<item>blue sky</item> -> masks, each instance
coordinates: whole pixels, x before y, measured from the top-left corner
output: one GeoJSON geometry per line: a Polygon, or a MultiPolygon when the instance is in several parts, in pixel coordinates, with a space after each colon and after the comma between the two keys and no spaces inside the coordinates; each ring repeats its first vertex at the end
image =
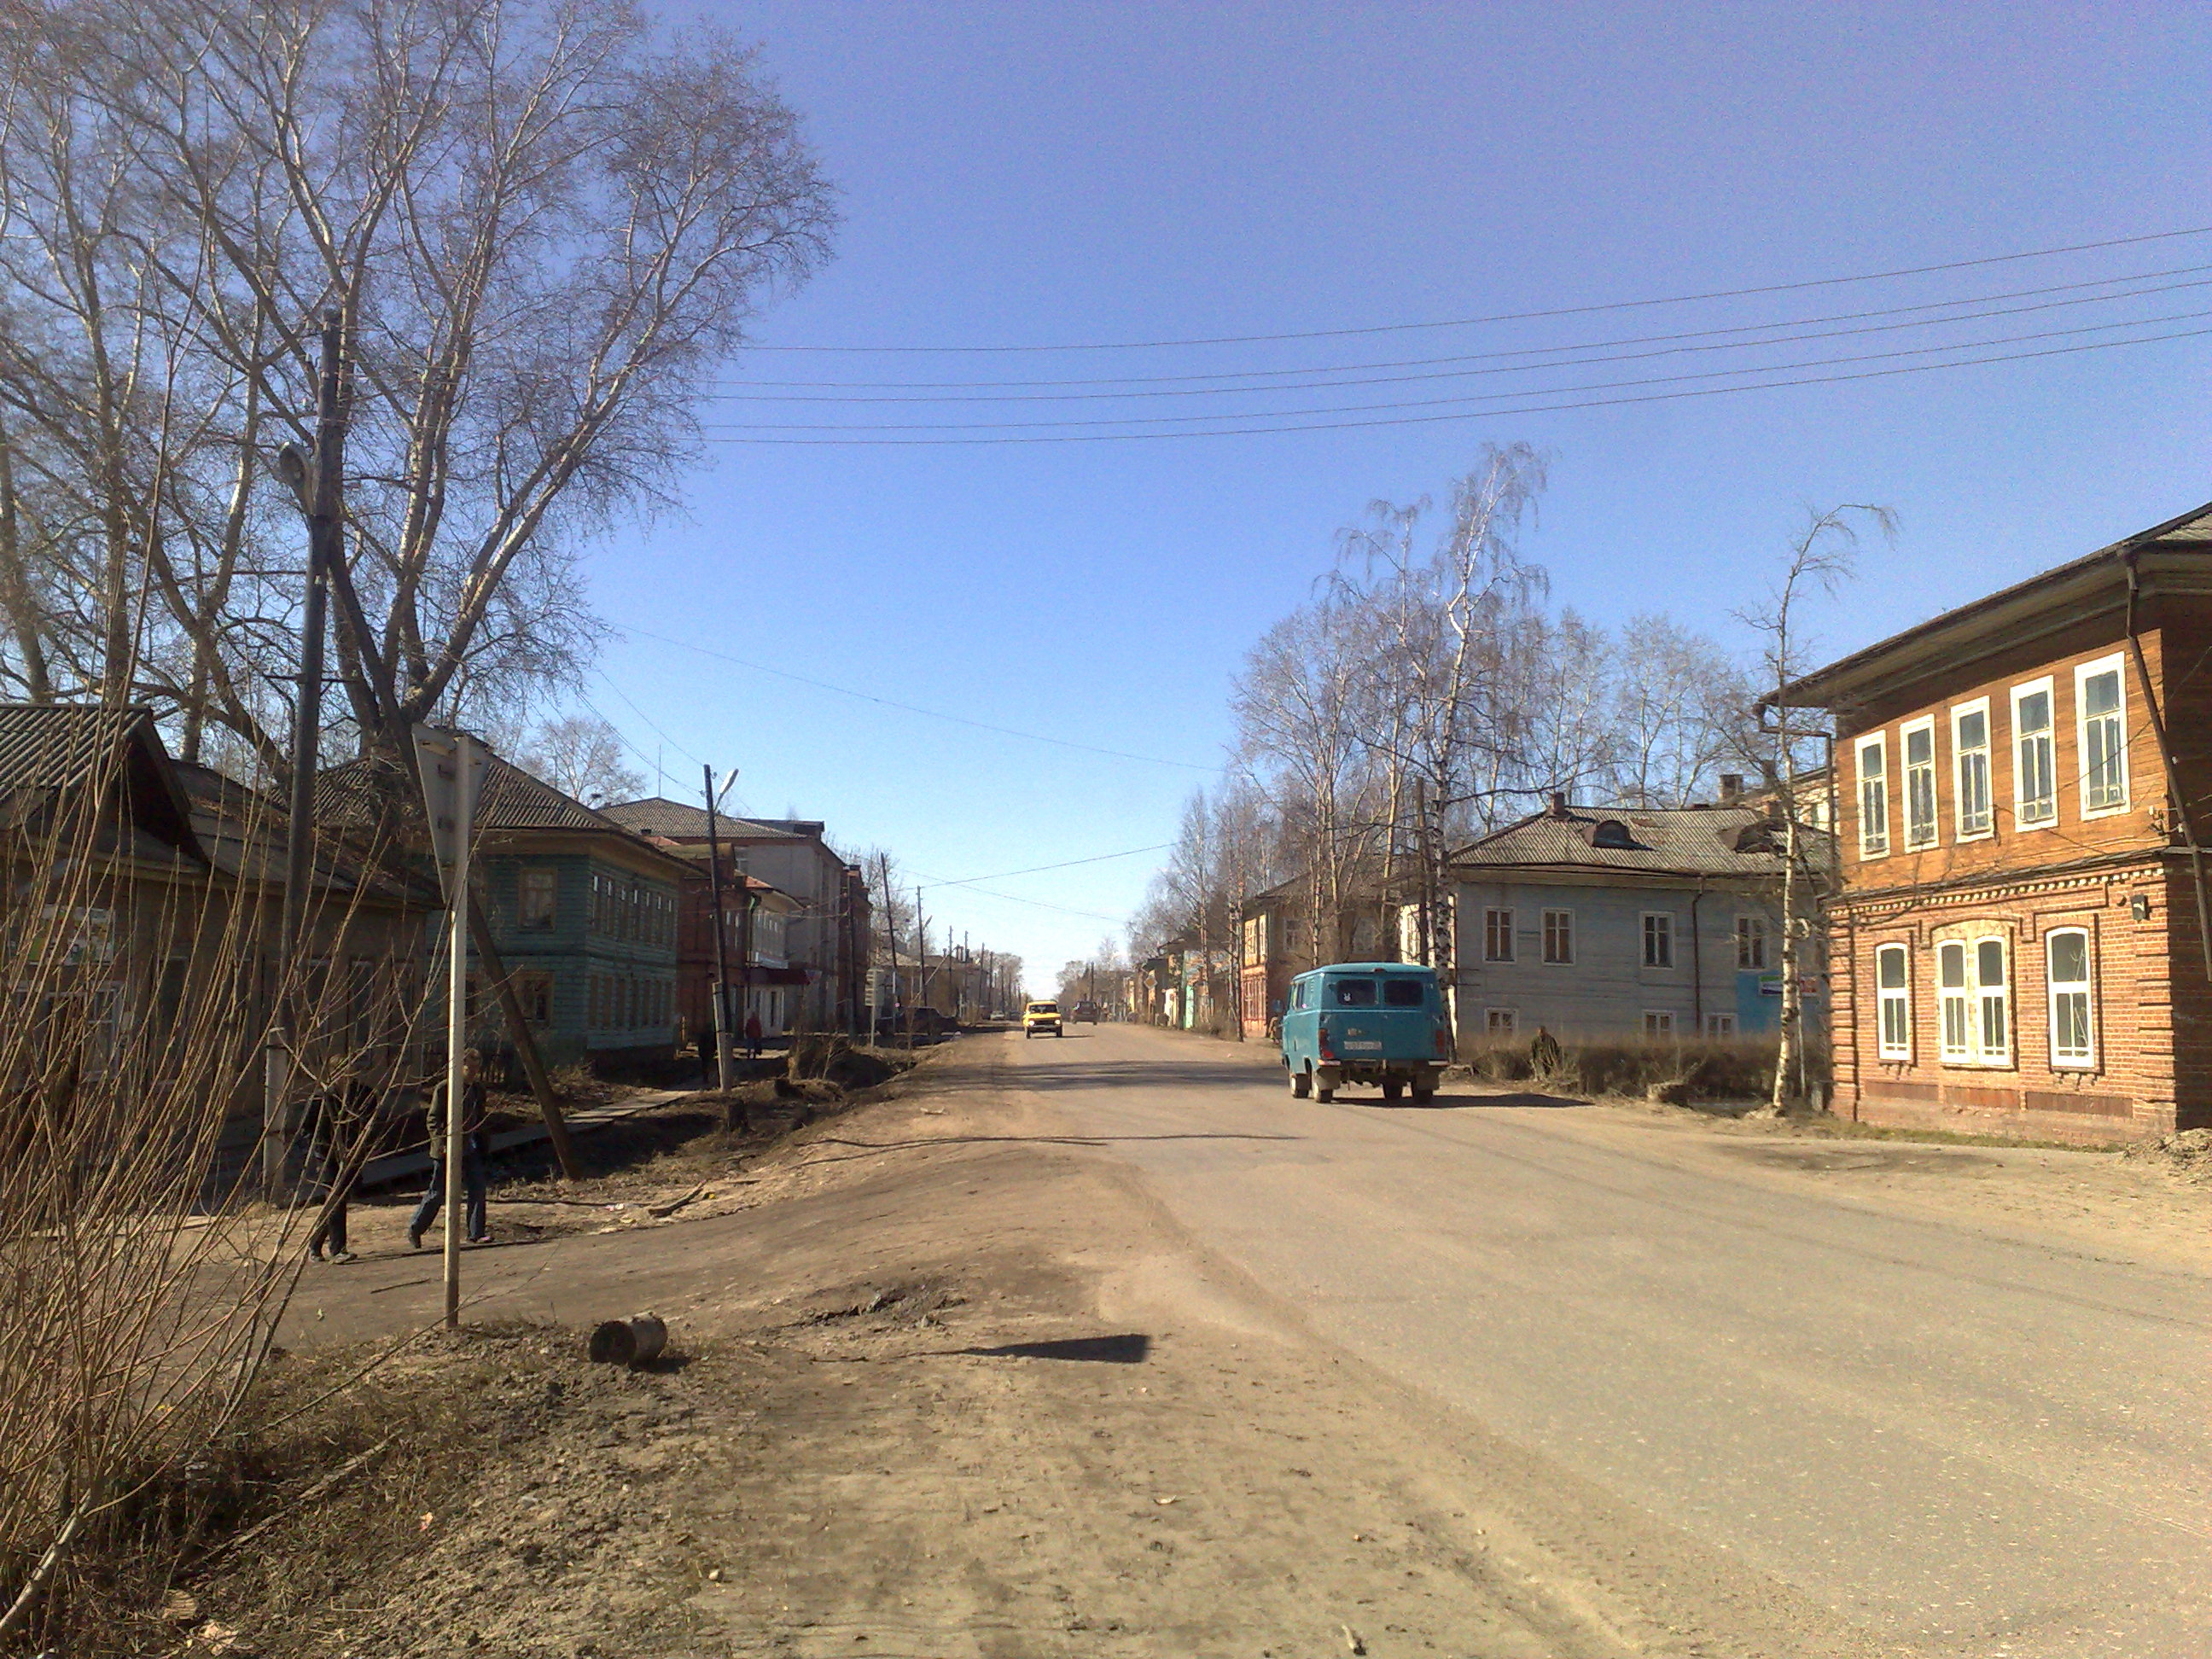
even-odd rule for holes
{"type": "MultiPolygon", "coordinates": [[[[2212,17],[2203,7],[875,4],[802,0],[720,10],[755,40],[844,192],[838,258],[758,329],[762,347],[1055,345],[1361,328],[1797,283],[2212,224],[2212,134],[2200,102],[2212,17]]],[[[823,817],[846,846],[884,845],[929,885],[1164,842],[1184,794],[1224,757],[1229,681],[1251,641],[1309,593],[1341,527],[1374,499],[1444,492],[1485,441],[1525,438],[1553,452],[1552,488],[1525,550],[1550,568],[1555,598],[1606,623],[1656,609],[1725,636],[1806,503],[1871,500],[1896,508],[1903,531],[1818,625],[1840,652],[2212,497],[2206,454],[2208,340],[2192,339],[1922,374],[1688,400],[1346,430],[1166,441],[912,447],[714,446],[683,515],[613,536],[589,562],[594,603],[620,629],[588,695],[684,791],[702,759],[736,768],[749,810],[823,817]],[[727,657],[979,720],[1182,763],[1110,758],[908,714],[740,666],[727,657]]],[[[1518,324],[1263,346],[937,356],[760,350],[732,365],[732,379],[904,380],[1124,376],[1326,366],[1763,323],[2212,263],[2212,235],[1874,284],[1518,324]]],[[[1141,897],[1151,855],[929,894],[932,918],[1029,961],[1032,986],[1110,931],[1141,897]]],[[[729,404],[714,420],[930,420],[915,410],[729,404]]],[[[2119,313],[2091,307],[1976,325],[2000,332],[2082,325],[2119,313]]],[[[1287,407],[1438,395],[1419,386],[1293,398],[1287,407]]],[[[2136,304],[2144,316],[2212,309],[2205,288],[2136,304]]],[[[1035,419],[1068,412],[988,406],[948,418],[1035,419]]]]}

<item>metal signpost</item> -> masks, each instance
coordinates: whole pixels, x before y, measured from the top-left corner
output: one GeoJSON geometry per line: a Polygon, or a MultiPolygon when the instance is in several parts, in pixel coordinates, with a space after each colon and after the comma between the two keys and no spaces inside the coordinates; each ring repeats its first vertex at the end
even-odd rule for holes
{"type": "Polygon", "coordinates": [[[416,758],[422,782],[432,843],[449,912],[443,1251],[446,1327],[458,1328],[459,1304],[459,1262],[463,1221],[465,1101],[462,1065],[467,1041],[468,884],[472,822],[486,758],[481,744],[468,733],[418,727],[415,733],[416,758]]]}

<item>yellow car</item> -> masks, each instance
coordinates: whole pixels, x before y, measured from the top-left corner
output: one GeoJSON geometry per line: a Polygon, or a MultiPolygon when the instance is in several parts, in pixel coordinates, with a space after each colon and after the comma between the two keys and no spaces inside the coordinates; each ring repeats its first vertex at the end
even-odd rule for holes
{"type": "Polygon", "coordinates": [[[1062,1035],[1061,1017],[1057,1001],[1036,1000],[1026,1003],[1023,1018],[1023,1028],[1025,1039],[1044,1032],[1057,1037],[1062,1035]]]}

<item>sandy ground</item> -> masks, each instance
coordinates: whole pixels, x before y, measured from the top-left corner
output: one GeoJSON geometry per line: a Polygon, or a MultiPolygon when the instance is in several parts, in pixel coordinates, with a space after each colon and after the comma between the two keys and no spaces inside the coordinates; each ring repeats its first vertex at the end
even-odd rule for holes
{"type": "MultiPolygon", "coordinates": [[[[484,1401],[488,1444],[504,1411],[528,1412],[532,1432],[483,1462],[466,1504],[422,1520],[419,1548],[339,1595],[276,1646],[321,1654],[915,1656],[1377,1656],[1848,1655],[1894,1652],[1797,1595],[1391,1382],[1306,1334],[1297,1316],[1197,1249],[1122,1164],[1072,1141],[1057,1115],[1010,1087],[1009,1038],[963,1038],[878,1100],[800,1132],[770,1155],[654,1193],[640,1176],[582,1205],[494,1206],[498,1248],[468,1254],[471,1318],[500,1326],[512,1370],[484,1401]],[[580,1332],[596,1320],[651,1309],[671,1322],[674,1358],[641,1374],[583,1364],[580,1332]],[[690,1203],[665,1218],[652,1207],[697,1186],[690,1203]]],[[[2153,1255],[2204,1262],[2208,1194],[2150,1166],[2074,1154],[1827,1141],[1620,1106],[1581,1115],[1576,1133],[1632,1139],[1660,1160],[1728,1160],[1765,1181],[1820,1183],[1845,1201],[2079,1232],[2153,1255]]],[[[358,1263],[309,1274],[283,1340],[295,1350],[387,1340],[436,1316],[434,1258],[404,1253],[401,1206],[357,1212],[358,1263]]],[[[436,1387],[436,1355],[411,1363],[436,1387]]]]}

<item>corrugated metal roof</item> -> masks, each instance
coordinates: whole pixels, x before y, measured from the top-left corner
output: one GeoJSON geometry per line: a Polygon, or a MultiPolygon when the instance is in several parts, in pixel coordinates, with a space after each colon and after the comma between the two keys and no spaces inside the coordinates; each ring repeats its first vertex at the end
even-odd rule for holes
{"type": "Polygon", "coordinates": [[[1771,829],[1765,814],[1756,808],[1717,807],[1680,810],[1569,808],[1564,815],[1541,814],[1492,833],[1453,855],[1454,868],[1571,868],[1673,874],[1760,876],[1778,875],[1784,866],[1777,830],[1771,829]]]}
{"type": "MultiPolygon", "coordinates": [[[[622,823],[582,804],[497,755],[489,753],[482,794],[477,806],[476,821],[479,830],[563,829],[597,831],[628,836],[632,833],[622,823]]],[[[384,762],[372,757],[321,771],[317,777],[319,811],[338,822],[363,822],[380,785],[411,791],[411,785],[402,780],[380,778],[384,762]]]]}
{"type": "Polygon", "coordinates": [[[111,765],[120,747],[149,716],[143,708],[111,705],[0,704],[0,787],[63,788],[82,784],[88,775],[111,765]]]}

